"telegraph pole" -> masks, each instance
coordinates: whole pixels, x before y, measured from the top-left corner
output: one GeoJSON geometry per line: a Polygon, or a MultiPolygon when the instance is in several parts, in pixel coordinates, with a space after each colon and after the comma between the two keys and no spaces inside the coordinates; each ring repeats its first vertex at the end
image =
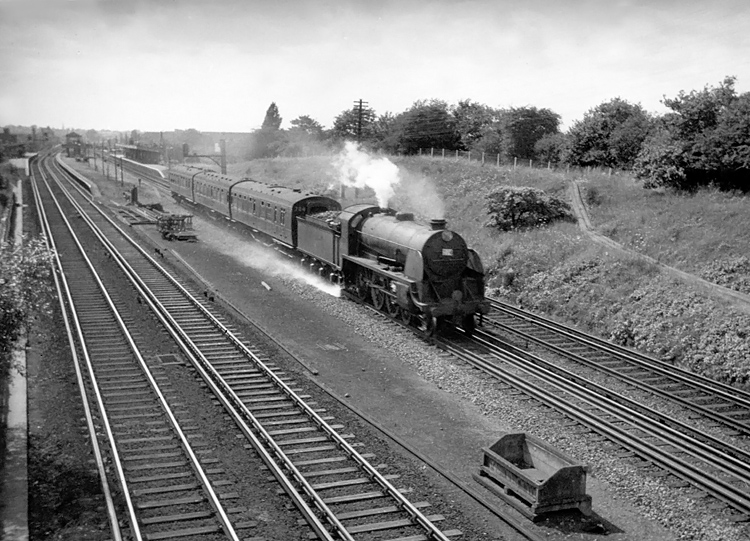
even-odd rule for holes
{"type": "Polygon", "coordinates": [[[361,99],[354,102],[357,113],[358,118],[357,129],[357,143],[360,144],[362,137],[362,129],[363,119],[365,108],[368,104],[368,102],[365,102],[361,99]]]}

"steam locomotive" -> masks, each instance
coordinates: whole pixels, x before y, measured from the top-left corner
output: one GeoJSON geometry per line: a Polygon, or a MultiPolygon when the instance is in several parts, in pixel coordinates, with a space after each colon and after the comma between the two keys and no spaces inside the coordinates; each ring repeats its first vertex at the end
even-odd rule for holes
{"type": "Polygon", "coordinates": [[[191,166],[180,166],[169,170],[167,176],[173,196],[178,202],[219,214],[248,228],[253,235],[259,235],[273,242],[280,251],[299,258],[304,265],[342,286],[344,292],[407,324],[414,324],[431,336],[447,321],[459,325],[470,335],[475,329],[475,315],[487,314],[490,304],[484,297],[484,271],[478,254],[469,248],[461,236],[447,229],[445,220],[432,220],[429,226],[415,222],[412,214],[361,204],[342,209],[336,200],[300,190],[261,182],[247,178],[235,178],[191,166]]]}

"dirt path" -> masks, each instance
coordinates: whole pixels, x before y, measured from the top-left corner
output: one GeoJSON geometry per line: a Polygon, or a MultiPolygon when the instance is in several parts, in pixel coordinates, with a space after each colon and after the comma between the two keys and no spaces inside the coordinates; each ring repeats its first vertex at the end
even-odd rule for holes
{"type": "Polygon", "coordinates": [[[680,270],[661,263],[653,258],[625,248],[621,245],[595,231],[592,225],[580,191],[580,182],[575,180],[571,184],[569,189],[572,208],[578,220],[579,228],[594,241],[618,253],[641,259],[656,265],[671,276],[694,286],[700,287],[710,294],[727,302],[737,309],[750,315],[750,296],[734,290],[712,283],[692,274],[680,270]]]}

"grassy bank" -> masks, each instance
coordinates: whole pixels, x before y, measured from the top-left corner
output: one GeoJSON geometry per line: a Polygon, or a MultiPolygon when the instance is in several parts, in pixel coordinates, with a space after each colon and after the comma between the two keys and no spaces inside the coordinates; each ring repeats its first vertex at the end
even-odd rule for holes
{"type": "Polygon", "coordinates": [[[600,232],[627,247],[650,256],[661,262],[702,277],[708,280],[750,294],[750,199],[738,193],[724,192],[709,188],[692,193],[683,194],[644,190],[630,180],[613,177],[604,177],[588,182],[584,189],[594,227],[600,232]]]}
{"type": "MultiPolygon", "coordinates": [[[[392,159],[400,168],[402,180],[390,205],[401,210],[411,210],[424,219],[443,213],[451,228],[461,233],[481,255],[489,276],[491,294],[693,370],[742,387],[750,387],[750,318],[728,306],[661,273],[660,269],[636,259],[615,255],[589,241],[575,225],[563,223],[536,230],[502,233],[483,226],[487,222],[486,196],[499,185],[532,186],[563,198],[572,175],[543,169],[520,168],[511,170],[450,159],[406,157],[392,159]],[[499,276],[511,268],[516,278],[509,287],[503,287],[499,276]]],[[[687,195],[645,191],[628,176],[593,173],[575,177],[584,180],[584,193],[596,228],[623,245],[704,278],[748,292],[750,281],[750,199],[709,190],[687,195]]],[[[329,158],[261,160],[248,165],[244,173],[260,179],[337,194],[336,173],[329,158]]],[[[374,202],[374,193],[362,190],[356,195],[349,189],[344,203],[374,202]]]]}

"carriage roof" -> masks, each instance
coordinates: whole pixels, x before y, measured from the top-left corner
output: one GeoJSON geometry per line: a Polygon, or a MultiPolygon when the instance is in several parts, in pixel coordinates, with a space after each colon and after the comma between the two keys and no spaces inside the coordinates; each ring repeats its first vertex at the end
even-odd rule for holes
{"type": "Polygon", "coordinates": [[[244,195],[248,197],[257,198],[289,206],[301,201],[313,198],[322,198],[338,204],[335,200],[312,192],[291,188],[285,186],[258,181],[247,177],[235,177],[208,170],[199,171],[198,167],[184,166],[179,166],[172,169],[172,171],[199,179],[205,183],[227,190],[231,189],[233,195],[244,195]]]}

